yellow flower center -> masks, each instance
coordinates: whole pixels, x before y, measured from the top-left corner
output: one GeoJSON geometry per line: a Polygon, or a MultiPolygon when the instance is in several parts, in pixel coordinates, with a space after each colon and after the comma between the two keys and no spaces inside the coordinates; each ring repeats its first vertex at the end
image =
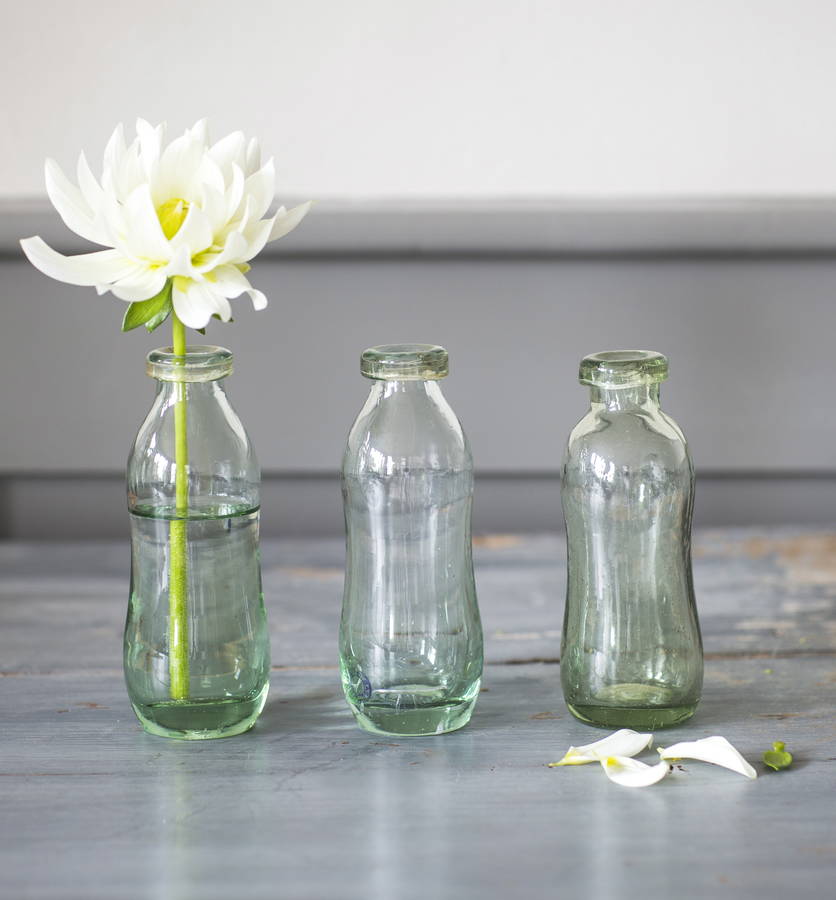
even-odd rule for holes
{"type": "Polygon", "coordinates": [[[158,208],[157,213],[164,234],[167,239],[173,238],[177,233],[181,227],[187,215],[189,207],[189,203],[185,200],[181,198],[174,198],[165,202],[158,208]]]}

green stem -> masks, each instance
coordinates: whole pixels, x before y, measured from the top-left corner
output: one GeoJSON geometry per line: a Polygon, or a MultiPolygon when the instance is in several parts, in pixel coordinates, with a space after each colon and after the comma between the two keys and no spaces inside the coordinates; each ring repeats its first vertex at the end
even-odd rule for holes
{"type": "MultiPolygon", "coordinates": [[[[188,494],[187,386],[185,382],[176,382],[177,399],[174,411],[175,435],[175,517],[170,521],[169,586],[169,668],[171,697],[175,700],[187,699],[189,695],[188,576],[187,532],[188,494]]],[[[185,356],[186,350],[185,326],[172,311],[173,353],[178,356],[185,356]]]]}

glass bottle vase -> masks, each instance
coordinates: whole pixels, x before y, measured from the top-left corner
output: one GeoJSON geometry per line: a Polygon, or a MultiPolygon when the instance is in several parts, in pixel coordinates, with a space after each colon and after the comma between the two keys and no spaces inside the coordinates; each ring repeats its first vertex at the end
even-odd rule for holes
{"type": "Polygon", "coordinates": [[[667,376],[668,360],[660,354],[646,351],[609,351],[585,357],[580,364],[580,382],[591,387],[591,407],[569,436],[563,472],[562,497],[567,534],[568,574],[560,669],[564,697],[571,712],[582,721],[610,728],[651,729],[678,724],[692,716],[700,699],[703,671],[702,645],[692,582],[690,536],[694,488],[692,463],[682,431],[659,407],[659,385],[667,376]]]}
{"type": "Polygon", "coordinates": [[[341,676],[346,697],[359,725],[370,732],[393,735],[430,735],[456,730],[469,722],[480,688],[483,657],[482,633],[473,574],[471,542],[472,458],[462,427],[440,390],[439,380],[447,374],[447,351],[432,345],[385,345],[364,351],[360,372],[373,381],[370,394],[350,433],[341,469],[347,540],[346,574],[340,634],[341,676]]]}
{"type": "Polygon", "coordinates": [[[124,669],[128,692],[134,711],[147,732],[162,736],[190,740],[230,736],[248,730],[255,722],[265,703],[269,684],[270,648],[262,593],[259,552],[259,467],[247,434],[227,398],[223,380],[232,372],[232,353],[220,347],[194,346],[178,357],[169,349],[152,351],[148,357],[147,373],[158,381],[155,401],[137,436],[128,463],[128,498],[132,537],[131,587],[124,639],[124,669]]]}

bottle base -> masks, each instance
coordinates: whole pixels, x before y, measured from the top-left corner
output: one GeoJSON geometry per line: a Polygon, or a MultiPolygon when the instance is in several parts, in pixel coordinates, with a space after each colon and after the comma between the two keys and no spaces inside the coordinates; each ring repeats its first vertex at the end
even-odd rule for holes
{"type": "Polygon", "coordinates": [[[469,723],[475,705],[476,697],[470,700],[436,704],[429,706],[406,709],[393,706],[360,701],[356,702],[349,699],[349,705],[359,726],[370,733],[388,736],[413,737],[437,735],[458,730],[469,723]]]}
{"type": "Polygon", "coordinates": [[[698,706],[698,702],[677,706],[651,708],[647,707],[611,707],[595,705],[575,704],[567,702],[567,707],[574,717],[587,724],[604,728],[630,728],[640,730],[651,730],[675,726],[684,722],[692,717],[698,706]]]}
{"type": "Polygon", "coordinates": [[[253,727],[265,704],[270,684],[266,684],[256,695],[245,698],[230,698],[191,700],[171,700],[148,704],[131,703],[135,713],[145,731],[156,736],[181,740],[203,740],[230,737],[243,733],[253,727]]]}

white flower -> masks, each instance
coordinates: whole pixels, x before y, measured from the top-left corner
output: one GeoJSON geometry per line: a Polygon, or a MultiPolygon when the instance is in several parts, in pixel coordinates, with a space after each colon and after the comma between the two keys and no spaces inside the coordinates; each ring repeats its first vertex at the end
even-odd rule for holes
{"type": "Polygon", "coordinates": [[[725,767],[753,780],[758,776],[755,770],[731,744],[728,740],[721,736],[713,736],[695,741],[678,743],[667,748],[658,748],[662,760],[692,759],[706,762],[725,767]]]}
{"type": "Polygon", "coordinates": [[[610,757],[633,757],[651,745],[653,738],[652,734],[642,734],[629,729],[622,729],[596,742],[579,747],[571,747],[559,762],[549,764],[550,767],[570,765],[579,765],[604,760],[610,757]]]}
{"type": "Polygon", "coordinates": [[[600,759],[601,766],[608,778],[621,786],[636,787],[643,787],[657,783],[669,773],[670,767],[669,763],[664,760],[653,766],[647,764],[635,759],[624,756],[610,756],[600,759]]]}
{"type": "Polygon", "coordinates": [[[237,131],[210,146],[204,120],[165,146],[165,125],[153,127],[141,118],[136,124],[137,138],[127,147],[121,125],[116,128],[105,150],[102,178],[97,182],[82,153],[77,164],[78,186],[70,181],[52,159],[46,161],[46,184],[49,197],[67,226],[84,238],[110,249],[68,257],[53,250],[38,236],[20,242],[31,263],[50,277],[76,285],[95,286],[99,294],[109,291],[126,302],[142,301],[158,295],[171,279],[171,299],[177,315],[186,326],[202,329],[214,314],[226,322],[232,317],[229,300],[248,292],[257,310],[268,304],[263,293],[253,288],[247,279],[248,263],[268,242],[288,234],[308,212],[310,202],[286,211],[282,206],[273,217],[264,218],[273,199],[275,175],[272,159],[261,165],[259,143],[237,131]]]}

